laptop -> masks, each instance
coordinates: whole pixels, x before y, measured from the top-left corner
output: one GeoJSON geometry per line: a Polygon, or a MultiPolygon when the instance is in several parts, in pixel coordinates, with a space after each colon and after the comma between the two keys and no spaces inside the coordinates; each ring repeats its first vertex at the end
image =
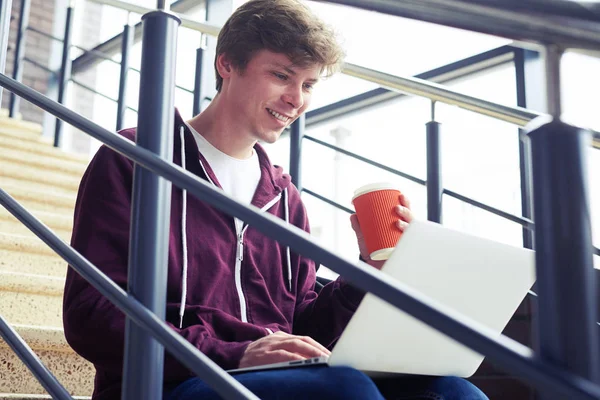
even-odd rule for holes
{"type": "MultiPolygon", "coordinates": [[[[406,231],[383,268],[383,272],[431,299],[437,308],[474,321],[499,336],[535,282],[535,257],[533,251],[466,234],[428,221],[413,221],[406,231]]],[[[483,361],[484,357],[373,295],[368,293],[360,304],[329,356],[230,370],[230,373],[321,365],[354,367],[374,377],[401,374],[468,377],[473,375],[483,361]]]]}

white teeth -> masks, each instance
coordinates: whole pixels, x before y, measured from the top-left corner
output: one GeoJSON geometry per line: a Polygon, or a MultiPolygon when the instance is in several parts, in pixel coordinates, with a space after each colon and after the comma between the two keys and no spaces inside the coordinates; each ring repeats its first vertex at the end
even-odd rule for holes
{"type": "Polygon", "coordinates": [[[272,110],[267,108],[267,109],[271,115],[272,115],[278,119],[283,122],[287,122],[289,119],[289,117],[284,116],[272,110]]]}

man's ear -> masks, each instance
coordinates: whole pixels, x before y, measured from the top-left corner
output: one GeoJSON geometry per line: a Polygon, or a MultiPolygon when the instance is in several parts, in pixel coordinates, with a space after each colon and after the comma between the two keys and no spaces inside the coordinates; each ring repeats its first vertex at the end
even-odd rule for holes
{"type": "Polygon", "coordinates": [[[233,70],[233,66],[226,54],[222,53],[217,56],[216,63],[216,67],[219,74],[223,79],[227,78],[232,74],[233,70]]]}

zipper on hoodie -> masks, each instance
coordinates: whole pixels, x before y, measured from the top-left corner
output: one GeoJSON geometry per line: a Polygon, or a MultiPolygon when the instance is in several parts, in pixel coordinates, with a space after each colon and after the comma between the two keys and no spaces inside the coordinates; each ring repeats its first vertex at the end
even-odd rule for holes
{"type": "MultiPolygon", "coordinates": [[[[248,322],[246,298],[244,291],[243,291],[241,279],[242,275],[242,262],[244,258],[244,236],[248,226],[246,222],[238,233],[235,223],[235,217],[234,220],[234,225],[236,228],[236,239],[237,237],[236,249],[235,268],[234,272],[236,289],[237,291],[240,304],[240,314],[242,322],[248,322]]],[[[266,211],[279,201],[281,197],[280,193],[259,210],[262,212],[266,211]]]]}

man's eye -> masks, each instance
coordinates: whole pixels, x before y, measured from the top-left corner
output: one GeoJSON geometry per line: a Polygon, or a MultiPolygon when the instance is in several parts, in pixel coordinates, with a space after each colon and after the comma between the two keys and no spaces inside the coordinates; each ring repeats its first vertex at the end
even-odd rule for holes
{"type": "Polygon", "coordinates": [[[283,81],[287,80],[287,76],[283,74],[279,73],[273,73],[274,76],[278,79],[283,81]]]}
{"type": "Polygon", "coordinates": [[[313,88],[314,87],[313,84],[307,84],[309,83],[305,84],[304,85],[304,89],[308,91],[311,91],[313,88]]]}

